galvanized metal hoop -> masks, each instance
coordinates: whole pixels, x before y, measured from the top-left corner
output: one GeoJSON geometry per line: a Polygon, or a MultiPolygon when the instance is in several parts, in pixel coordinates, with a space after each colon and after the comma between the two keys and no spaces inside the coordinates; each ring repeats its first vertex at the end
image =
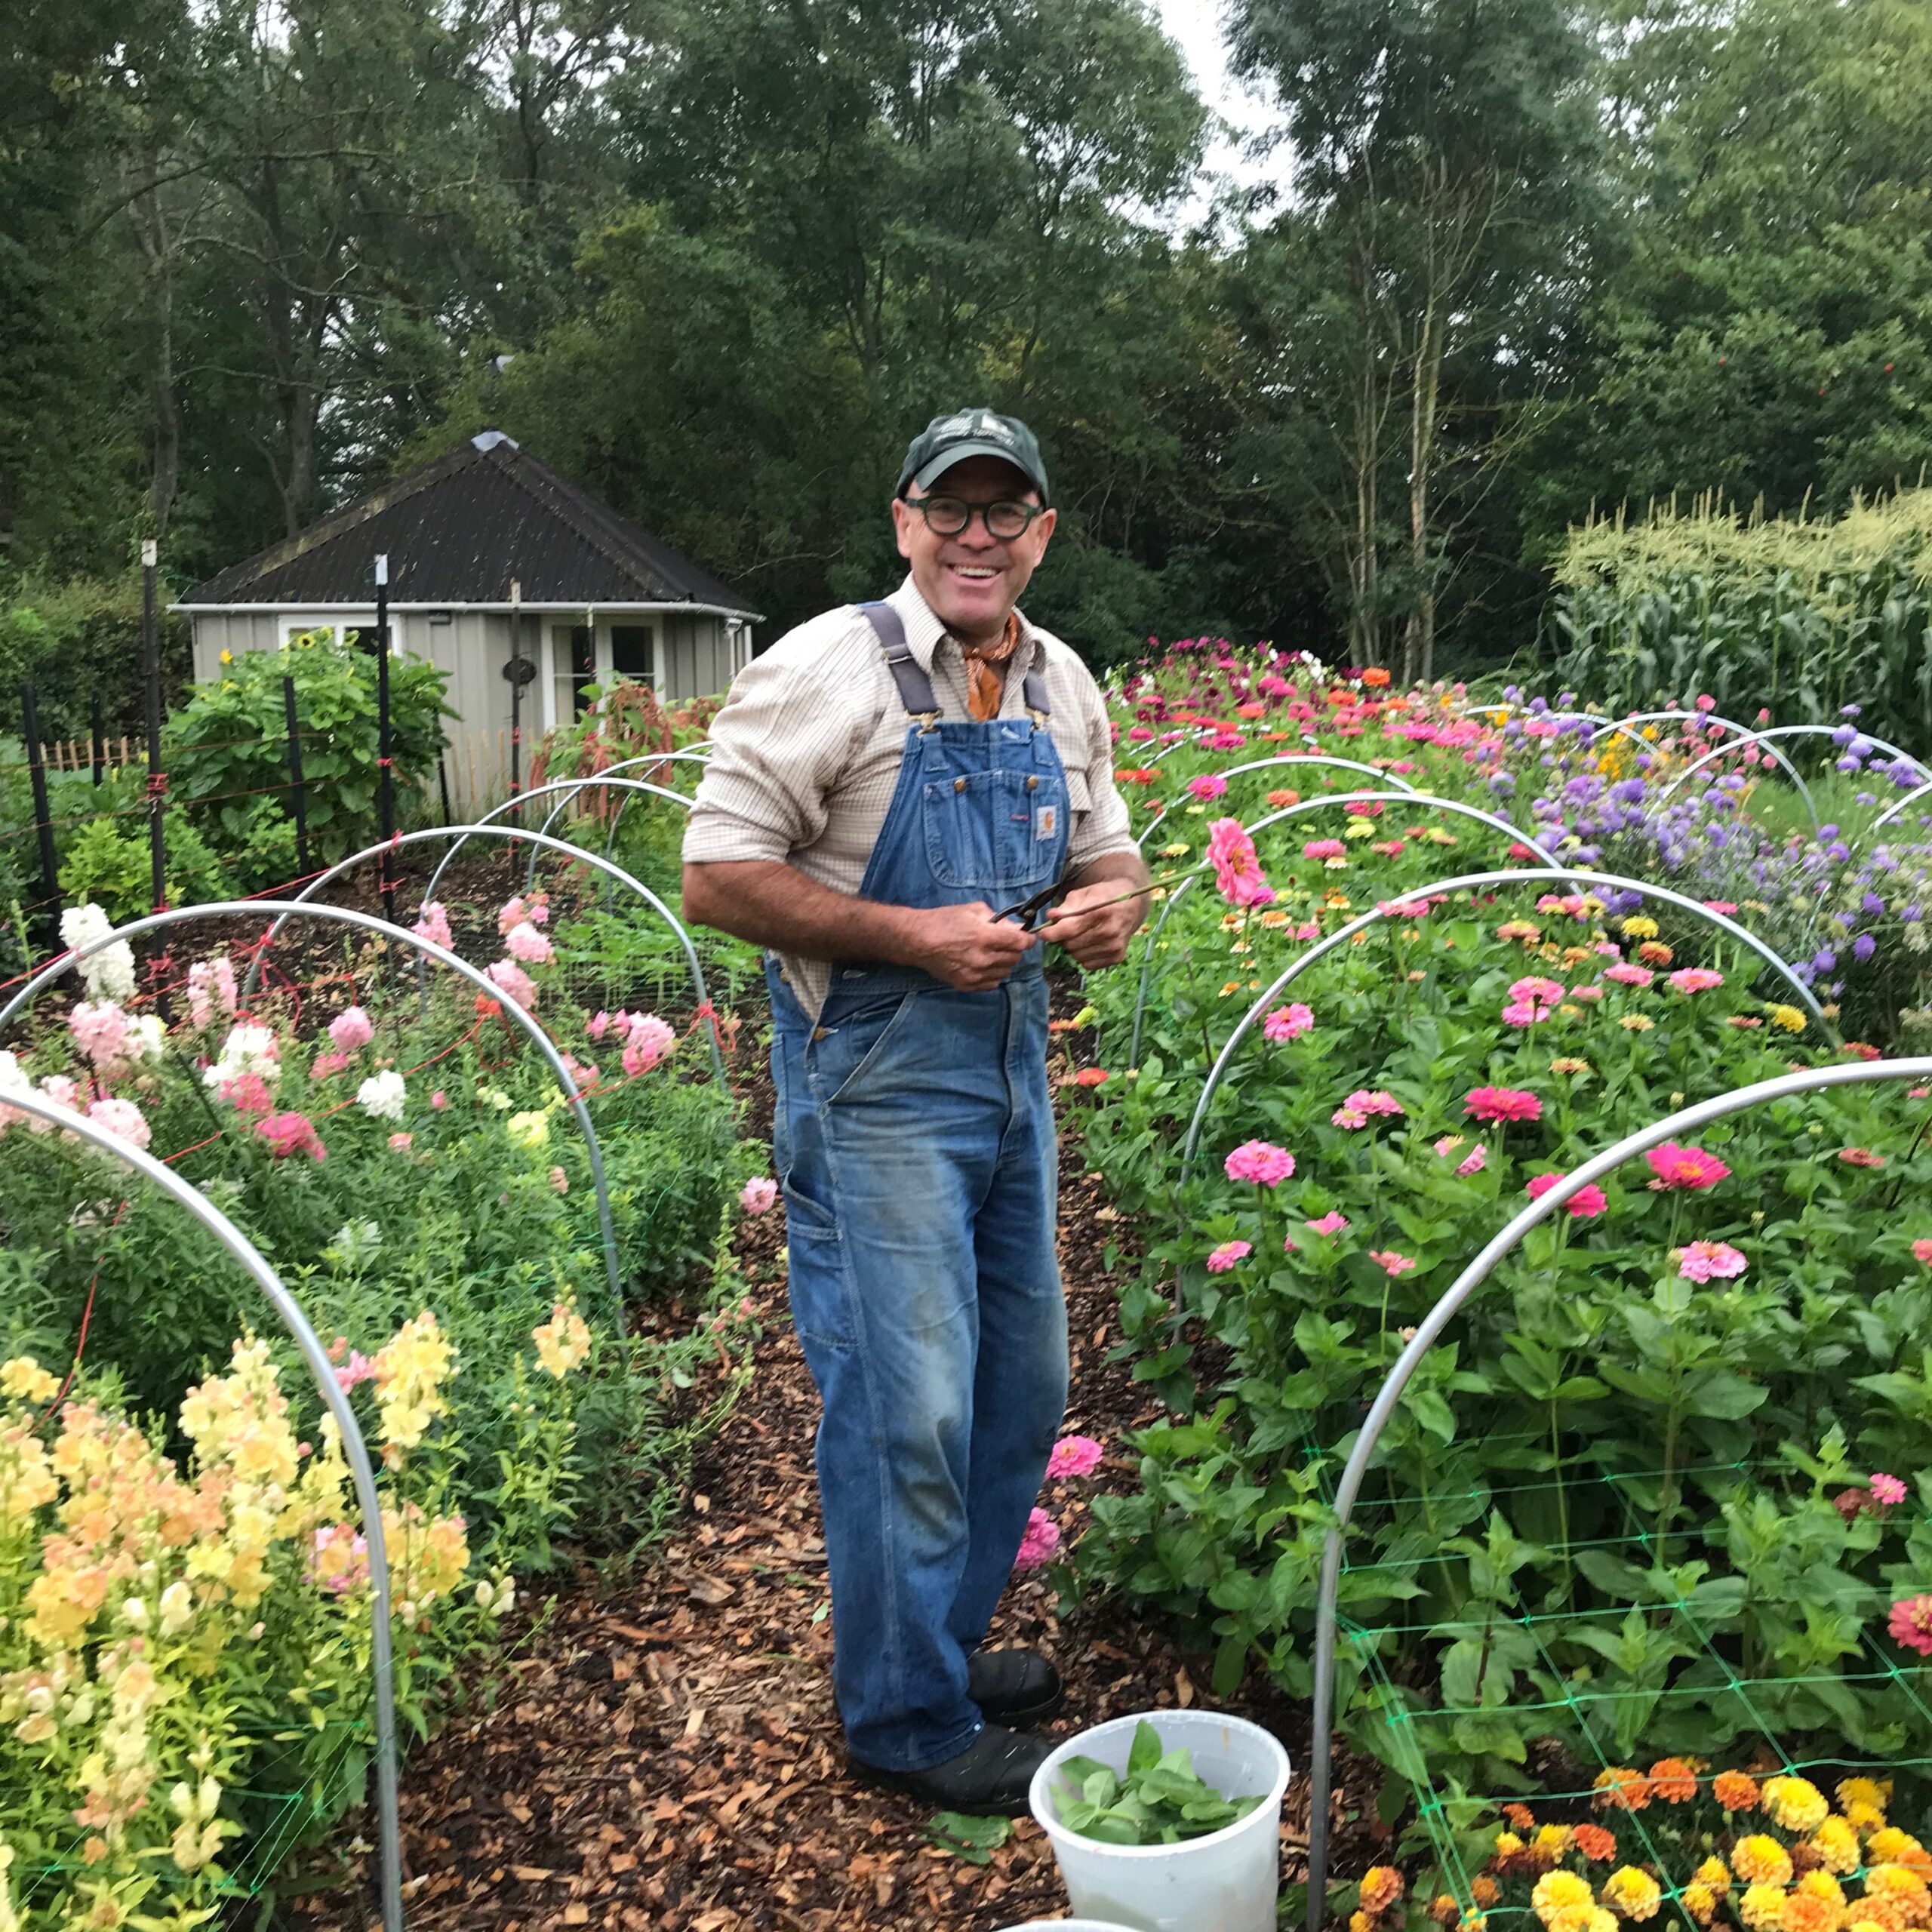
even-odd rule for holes
{"type": "Polygon", "coordinates": [[[371,1601],[371,1654],[376,1736],[376,1788],[383,1918],[386,1932],[402,1932],[404,1921],[389,1574],[380,1502],[373,1464],[358,1422],[319,1337],[294,1297],[251,1241],[205,1195],[161,1161],[88,1117],[52,1102],[37,1091],[9,1089],[4,1097],[8,1106],[57,1126],[131,1169],[198,1220],[235,1259],[263,1294],[297,1343],[328,1412],[336,1423],[365,1524],[371,1601]]]}
{"type": "Polygon", "coordinates": [[[419,935],[369,913],[326,904],[268,901],[217,903],[171,909],[129,922],[62,956],[30,977],[0,1009],[0,1029],[44,989],[104,947],[194,918],[285,918],[296,914],[341,924],[403,944],[457,974],[497,1004],[503,1014],[530,1038],[556,1076],[584,1137],[597,1201],[609,1291],[618,1335],[624,1333],[624,1310],[618,1254],[601,1148],[589,1112],[555,1044],[536,1021],[476,968],[419,935]]]}
{"type": "Polygon", "coordinates": [[[1315,1644],[1307,1918],[1308,1932],[1318,1932],[1325,1916],[1338,1599],[1343,1536],[1377,1442],[1416,1369],[1454,1315],[1530,1229],[1553,1217],[1577,1194],[1633,1158],[1678,1135],[1754,1106],[1809,1091],[1883,1080],[1932,1081],[1932,1057],[1847,1064],[1783,1075],[1682,1109],[1632,1134],[1592,1157],[1515,1214],[1466,1267],[1422,1322],[1391,1368],[1361,1425],[1336,1490],[1334,1522],[1326,1535],[1318,1592],[1315,1644]]]}
{"type": "MultiPolygon", "coordinates": [[[[1283,754],[1267,759],[1253,761],[1215,773],[1226,780],[1257,771],[1301,768],[1312,765],[1351,771],[1394,787],[1405,795],[1419,796],[1414,788],[1400,777],[1372,765],[1326,754],[1283,754]]],[[[1137,836],[1136,844],[1144,847],[1147,840],[1171,813],[1171,808],[1165,806],[1137,836]]]]}
{"type": "MultiPolygon", "coordinates": [[[[1687,780],[1715,760],[1755,745],[1769,746],[1769,741],[1780,738],[1811,735],[1834,736],[1842,727],[1807,724],[1770,727],[1762,731],[1744,733],[1741,739],[1716,746],[1675,774],[1658,795],[1658,805],[1663,805],[1687,780]]],[[[1868,733],[1854,733],[1875,749],[1914,767],[1922,774],[1932,774],[1924,761],[1903,749],[1868,733]]],[[[1814,826],[1818,823],[1814,810],[1814,826]]]]}

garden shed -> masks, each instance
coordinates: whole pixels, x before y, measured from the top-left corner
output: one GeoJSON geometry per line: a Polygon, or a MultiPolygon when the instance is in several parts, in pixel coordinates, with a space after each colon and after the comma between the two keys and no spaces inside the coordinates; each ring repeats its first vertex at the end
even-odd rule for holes
{"type": "Polygon", "coordinates": [[[195,678],[217,676],[223,652],[279,649],[293,634],[320,629],[367,632],[374,622],[374,559],[387,555],[392,648],[426,657],[449,672],[452,777],[468,799],[500,789],[511,721],[512,659],[524,661],[523,729],[531,739],[586,709],[589,685],[618,676],[647,682],[672,703],[722,691],[751,655],[751,626],[759,614],[725,585],[641,528],[600,503],[500,432],[491,429],[336,512],[311,528],[194,586],[174,607],[192,618],[195,678]]]}

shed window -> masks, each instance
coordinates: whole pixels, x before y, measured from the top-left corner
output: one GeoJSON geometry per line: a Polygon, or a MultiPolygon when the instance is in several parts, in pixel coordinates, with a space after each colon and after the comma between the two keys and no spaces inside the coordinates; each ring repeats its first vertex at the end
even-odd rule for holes
{"type": "Polygon", "coordinates": [[[611,632],[613,670],[618,678],[643,683],[652,683],[655,675],[653,630],[649,625],[614,625],[611,632]]]}
{"type": "Polygon", "coordinates": [[[598,681],[594,631],[588,626],[556,626],[552,629],[552,662],[555,667],[556,716],[560,723],[573,720],[591,709],[593,701],[587,691],[598,681]]]}

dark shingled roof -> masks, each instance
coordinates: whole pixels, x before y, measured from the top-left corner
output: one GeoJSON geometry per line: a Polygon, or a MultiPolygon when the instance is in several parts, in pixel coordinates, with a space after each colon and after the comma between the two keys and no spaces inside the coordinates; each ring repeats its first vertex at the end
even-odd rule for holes
{"type": "Polygon", "coordinates": [[[391,600],[401,604],[452,605],[506,603],[514,578],[526,603],[582,605],[691,602],[757,614],[728,587],[638,526],[605,506],[500,432],[488,430],[441,458],[374,491],[293,537],[228,568],[183,594],[182,605],[360,605],[372,600],[371,559],[387,552],[391,600]]]}

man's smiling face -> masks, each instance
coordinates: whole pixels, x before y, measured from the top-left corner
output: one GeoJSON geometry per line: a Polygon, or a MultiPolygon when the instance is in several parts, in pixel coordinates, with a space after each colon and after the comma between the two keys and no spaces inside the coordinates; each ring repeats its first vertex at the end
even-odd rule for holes
{"type": "MultiPolygon", "coordinates": [[[[923,515],[905,501],[895,500],[892,507],[900,554],[908,561],[915,587],[950,634],[971,642],[995,641],[1045,552],[1057,517],[1047,509],[1018,537],[1003,540],[991,535],[983,515],[974,516],[965,530],[955,536],[942,536],[930,529],[923,515]]],[[[974,456],[949,468],[919,497],[949,497],[981,508],[999,500],[1038,503],[1038,494],[1020,470],[997,457],[974,456]]]]}

